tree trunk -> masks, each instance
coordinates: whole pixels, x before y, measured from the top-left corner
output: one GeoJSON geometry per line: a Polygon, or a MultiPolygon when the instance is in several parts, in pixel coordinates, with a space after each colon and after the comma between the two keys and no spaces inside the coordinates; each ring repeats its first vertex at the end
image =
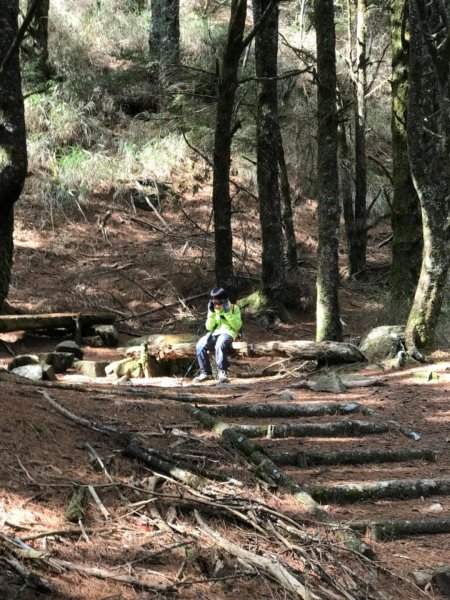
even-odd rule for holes
{"type": "MultiPolygon", "coordinates": [[[[40,0],[35,11],[30,31],[33,41],[33,50],[37,60],[36,66],[41,74],[46,78],[48,78],[50,74],[48,58],[49,60],[48,37],[48,24],[49,16],[50,0],[40,0]]],[[[29,11],[34,2],[34,0],[28,0],[28,9],[29,11]]]]}
{"type": "Polygon", "coordinates": [[[217,284],[223,286],[229,290],[234,289],[234,283],[232,251],[231,212],[231,202],[229,185],[232,135],[232,122],[240,57],[242,53],[247,4],[245,0],[233,0],[232,5],[226,45],[224,51],[218,83],[218,92],[214,145],[213,182],[213,204],[215,235],[215,272],[217,284]]]}
{"type": "Polygon", "coordinates": [[[358,421],[345,421],[336,422],[314,423],[271,424],[261,425],[230,425],[236,432],[244,435],[249,438],[257,438],[266,437],[272,439],[277,439],[289,437],[318,437],[322,438],[337,437],[351,437],[372,434],[378,435],[390,431],[389,423],[381,421],[376,422],[358,421]]]}
{"type": "Polygon", "coordinates": [[[422,213],[424,246],[422,264],[419,280],[405,333],[407,347],[420,359],[420,353],[416,350],[432,343],[442,304],[449,264],[449,250],[450,229],[449,218],[450,202],[450,96],[449,73],[449,36],[445,8],[439,3],[426,3],[422,0],[410,0],[410,77],[407,131],[410,164],[415,186],[419,197],[422,213]]]}
{"type": "Polygon", "coordinates": [[[399,519],[384,521],[355,521],[347,523],[352,529],[363,532],[372,540],[377,541],[400,539],[408,536],[415,535],[450,533],[450,519],[446,518],[433,517],[426,519],[399,519]]]}
{"type": "Polygon", "coordinates": [[[356,0],[356,47],[355,116],[355,190],[353,234],[350,239],[349,252],[349,271],[350,277],[358,275],[364,270],[366,263],[367,229],[367,209],[366,205],[367,183],[366,138],[366,101],[365,97],[367,84],[366,67],[367,63],[366,48],[366,0],[356,0]]]}
{"type": "MultiPolygon", "coordinates": [[[[258,79],[256,136],[257,150],[257,173],[262,245],[262,291],[267,300],[267,306],[278,312],[284,303],[285,285],[282,243],[281,211],[278,178],[278,155],[280,132],[279,134],[277,86],[278,24],[278,7],[276,3],[257,30],[255,42],[255,61],[256,75],[258,79]]],[[[272,0],[253,0],[254,22],[257,23],[272,0]]]]}
{"type": "Polygon", "coordinates": [[[391,122],[393,170],[393,192],[391,222],[393,235],[390,280],[391,293],[394,300],[411,300],[418,281],[423,244],[421,216],[419,200],[412,179],[407,150],[406,129],[408,86],[408,53],[409,39],[406,34],[407,22],[407,3],[403,0],[393,0],[391,7],[392,65],[392,117],[391,122]]]}
{"type": "Polygon", "coordinates": [[[334,7],[333,0],[315,0],[315,14],[317,46],[318,110],[318,208],[319,224],[317,290],[317,326],[316,337],[317,341],[342,339],[342,330],[338,295],[339,287],[338,249],[339,241],[339,219],[340,213],[337,156],[336,74],[334,7]]]}
{"type": "Polygon", "coordinates": [[[179,0],[151,0],[151,18],[149,43],[151,52],[158,61],[160,66],[163,70],[168,67],[178,65],[180,58],[180,35],[179,12],[180,11],[179,0]]]}
{"type": "Polygon", "coordinates": [[[278,158],[280,186],[280,195],[283,219],[282,220],[286,244],[287,271],[297,278],[298,264],[297,247],[293,217],[292,205],[290,188],[287,168],[281,132],[278,126],[278,158]]]}
{"type": "Polygon", "coordinates": [[[18,48],[11,52],[18,30],[18,0],[4,0],[0,9],[0,67],[0,244],[0,307],[8,295],[12,262],[13,241],[14,205],[19,197],[23,187],[27,166],[27,158],[23,100],[21,86],[21,77],[18,48]]]}

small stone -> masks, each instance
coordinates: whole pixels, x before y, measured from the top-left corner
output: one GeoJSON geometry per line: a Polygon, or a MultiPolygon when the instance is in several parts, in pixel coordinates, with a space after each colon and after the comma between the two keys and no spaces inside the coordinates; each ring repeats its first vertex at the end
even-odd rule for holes
{"type": "Polygon", "coordinates": [[[43,374],[43,379],[46,380],[52,381],[56,381],[57,379],[55,372],[55,371],[52,365],[44,364],[40,366],[42,366],[43,374]]]}
{"type": "Polygon", "coordinates": [[[315,382],[311,383],[309,387],[314,391],[318,392],[341,393],[345,393],[347,389],[340,378],[336,373],[332,372],[322,376],[315,382]]]}
{"type": "Polygon", "coordinates": [[[51,365],[54,369],[55,373],[63,373],[73,366],[73,364],[75,357],[74,353],[68,352],[56,351],[58,352],[43,353],[39,355],[40,360],[43,364],[47,365],[51,365]]]}
{"type": "Polygon", "coordinates": [[[88,377],[94,378],[101,377],[106,377],[105,367],[109,364],[107,361],[95,361],[81,360],[74,362],[73,366],[75,370],[88,377]]]}
{"type": "Polygon", "coordinates": [[[39,364],[40,360],[38,355],[18,355],[11,360],[8,365],[8,370],[12,371],[17,368],[28,365],[39,364]]]}
{"type": "Polygon", "coordinates": [[[290,389],[285,389],[278,393],[278,395],[281,400],[287,401],[291,401],[294,400],[294,395],[290,389]]]}
{"type": "Polygon", "coordinates": [[[26,378],[35,381],[41,381],[43,378],[43,367],[39,364],[29,364],[27,365],[21,366],[14,369],[11,372],[15,374],[26,378]]]}
{"type": "Polygon", "coordinates": [[[56,352],[66,352],[74,354],[75,358],[82,360],[84,353],[80,347],[75,341],[71,340],[67,340],[60,343],[56,346],[56,352]]]}
{"type": "Polygon", "coordinates": [[[105,347],[117,347],[119,339],[119,334],[115,326],[111,325],[95,325],[91,328],[93,333],[96,337],[99,336],[105,347]]]}

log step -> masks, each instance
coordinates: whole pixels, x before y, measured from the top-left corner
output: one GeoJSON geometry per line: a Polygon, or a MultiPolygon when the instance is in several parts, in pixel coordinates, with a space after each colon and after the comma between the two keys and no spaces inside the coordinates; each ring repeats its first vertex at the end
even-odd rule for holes
{"type": "Polygon", "coordinates": [[[350,403],[319,403],[297,404],[288,403],[254,404],[228,405],[213,407],[209,407],[205,410],[213,416],[261,418],[270,418],[309,417],[329,415],[343,415],[361,412],[362,408],[360,404],[354,402],[350,403]]]}
{"type": "Polygon", "coordinates": [[[320,452],[290,451],[269,453],[269,457],[279,466],[295,466],[301,468],[307,468],[312,466],[329,465],[353,465],[388,462],[399,462],[417,460],[436,461],[436,452],[428,449],[365,449],[358,449],[356,450],[351,450],[320,452]]]}
{"type": "Polygon", "coordinates": [[[276,438],[295,437],[341,437],[358,436],[370,434],[380,434],[388,432],[391,429],[388,423],[381,421],[369,422],[356,420],[352,421],[348,421],[317,423],[262,425],[233,425],[233,430],[250,438],[267,437],[272,439],[276,438]]]}
{"type": "Polygon", "coordinates": [[[397,498],[397,499],[426,497],[436,495],[450,495],[450,478],[444,478],[442,479],[410,479],[388,480],[366,483],[359,483],[341,484],[332,486],[312,487],[308,490],[312,497],[317,501],[321,503],[327,503],[331,502],[340,503],[350,503],[364,501],[364,502],[389,498],[397,498]]]}
{"type": "Polygon", "coordinates": [[[371,539],[377,541],[387,541],[415,535],[450,533],[450,517],[433,517],[435,518],[417,519],[398,519],[378,521],[361,521],[349,522],[348,526],[355,531],[359,531],[365,534],[371,539]]]}

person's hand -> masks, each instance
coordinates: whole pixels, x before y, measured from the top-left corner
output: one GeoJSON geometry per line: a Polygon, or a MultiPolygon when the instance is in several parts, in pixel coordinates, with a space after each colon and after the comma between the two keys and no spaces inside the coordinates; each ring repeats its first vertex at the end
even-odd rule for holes
{"type": "Polygon", "coordinates": [[[212,300],[210,300],[208,304],[208,311],[210,312],[214,312],[214,304],[212,300]]]}
{"type": "Polygon", "coordinates": [[[224,312],[226,313],[230,311],[230,305],[228,300],[226,299],[224,300],[223,300],[222,304],[224,312]]]}

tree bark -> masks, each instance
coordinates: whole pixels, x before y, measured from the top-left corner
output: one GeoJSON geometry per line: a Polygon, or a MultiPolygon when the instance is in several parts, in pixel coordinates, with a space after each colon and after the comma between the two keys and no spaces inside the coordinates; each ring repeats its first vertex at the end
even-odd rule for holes
{"type": "Polygon", "coordinates": [[[407,131],[410,164],[415,186],[421,204],[424,244],[422,264],[418,284],[406,328],[405,336],[408,349],[412,348],[412,355],[421,358],[420,349],[432,343],[442,304],[449,265],[450,216],[450,117],[449,42],[448,20],[444,5],[438,2],[426,4],[423,0],[410,0],[410,76],[407,131]]]}
{"type": "Polygon", "coordinates": [[[4,0],[0,9],[0,62],[1,66],[0,89],[0,308],[8,294],[12,265],[13,243],[14,213],[13,208],[21,193],[26,175],[27,165],[27,157],[23,99],[21,85],[21,77],[18,48],[10,52],[18,33],[18,0],[4,0]]]}
{"type": "Polygon", "coordinates": [[[215,272],[217,284],[232,291],[234,287],[234,281],[232,252],[231,211],[231,202],[229,182],[230,174],[232,131],[232,123],[240,57],[244,48],[243,43],[247,5],[246,0],[233,0],[232,4],[227,38],[219,74],[217,93],[217,103],[214,146],[213,177],[213,205],[215,236],[215,272]]]}
{"type": "MultiPolygon", "coordinates": [[[[278,5],[275,4],[257,31],[255,41],[255,67],[258,80],[257,93],[256,143],[257,149],[257,175],[262,247],[262,291],[267,301],[267,307],[278,313],[284,304],[285,284],[282,243],[281,209],[278,180],[278,156],[280,135],[279,131],[277,89],[278,23],[278,5]]],[[[258,22],[272,0],[253,0],[254,22],[258,22]]]]}
{"type": "Polygon", "coordinates": [[[408,81],[409,38],[407,34],[408,24],[408,3],[403,0],[393,0],[391,7],[392,73],[391,81],[392,89],[392,113],[391,124],[393,169],[392,167],[393,189],[391,220],[393,237],[392,246],[392,258],[390,270],[390,286],[393,299],[411,301],[418,281],[423,244],[421,215],[419,200],[413,182],[408,158],[406,132],[408,81]]]}
{"type": "Polygon", "coordinates": [[[339,281],[338,255],[339,235],[339,219],[340,213],[337,156],[336,70],[334,11],[334,4],[332,0],[315,0],[316,37],[317,41],[318,117],[318,165],[317,169],[318,183],[318,216],[319,224],[317,290],[317,322],[316,339],[319,343],[324,340],[333,340],[338,341],[342,339],[342,329],[338,299],[339,281]]]}

